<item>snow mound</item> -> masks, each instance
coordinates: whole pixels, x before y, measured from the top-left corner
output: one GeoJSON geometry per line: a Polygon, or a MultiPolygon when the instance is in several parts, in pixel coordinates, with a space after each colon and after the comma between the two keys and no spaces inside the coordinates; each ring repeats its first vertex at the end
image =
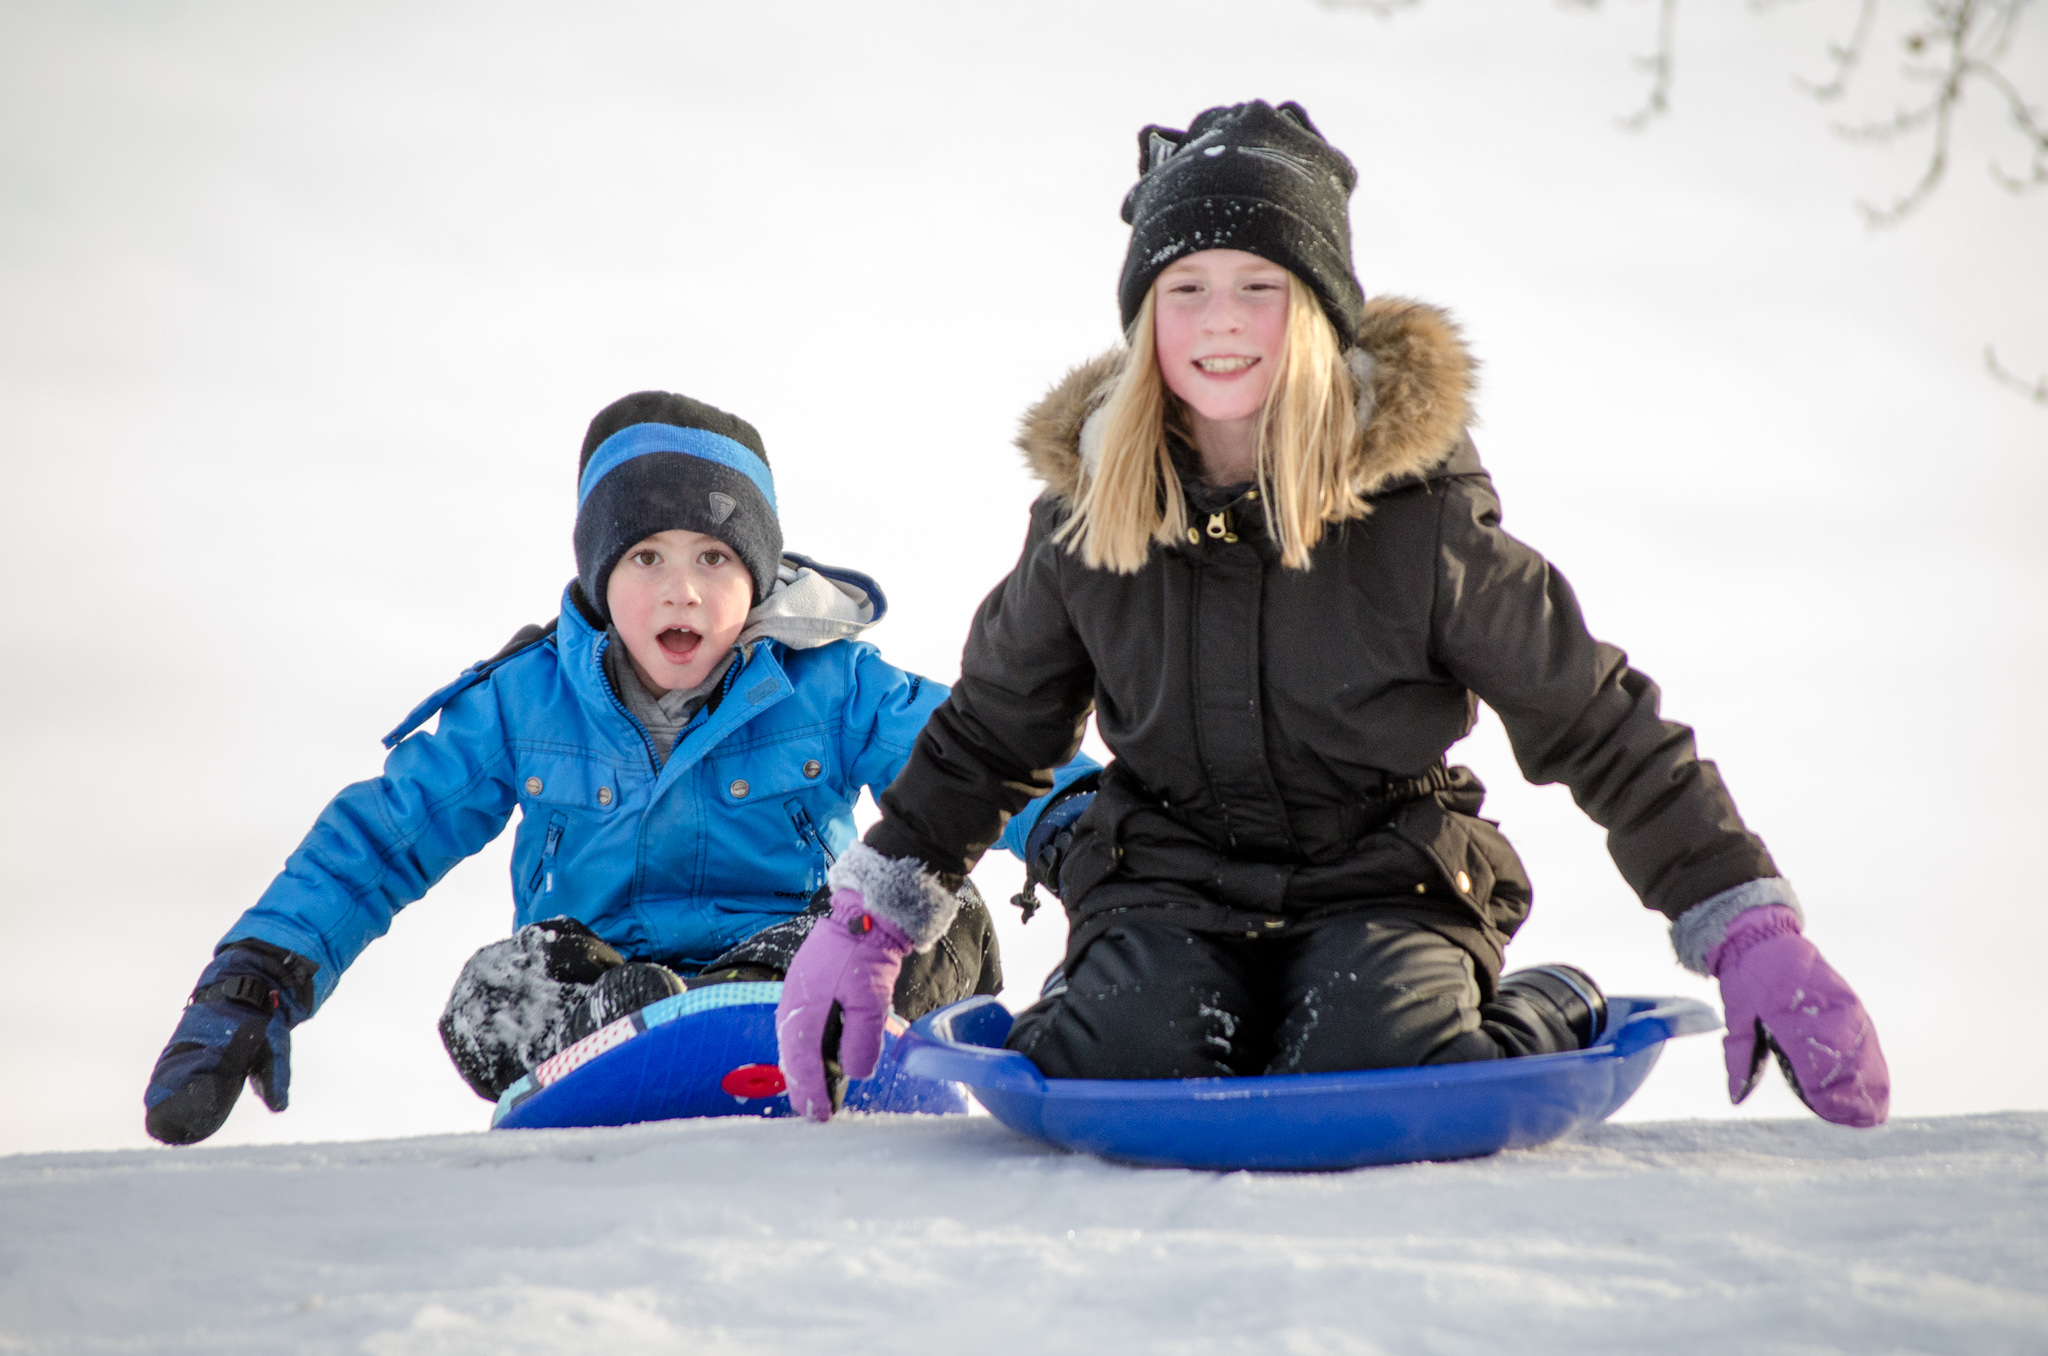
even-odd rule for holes
{"type": "Polygon", "coordinates": [[[181,1353],[241,1349],[404,1356],[432,1353],[1042,1350],[1351,1353],[1645,1352],[2040,1352],[2048,1340],[2048,1112],[1902,1121],[1868,1133],[1803,1120],[1610,1124],[1548,1147],[1465,1162],[1295,1175],[1127,1169],[1039,1147],[986,1118],[851,1117],[821,1127],[793,1121],[717,1120],[580,1131],[512,1132],[359,1143],[0,1157],[0,1351],[181,1353]]]}

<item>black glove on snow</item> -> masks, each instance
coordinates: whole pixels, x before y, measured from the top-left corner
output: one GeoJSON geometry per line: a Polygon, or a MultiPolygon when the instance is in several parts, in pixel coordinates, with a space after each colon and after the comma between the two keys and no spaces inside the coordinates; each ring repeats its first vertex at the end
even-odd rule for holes
{"type": "Polygon", "coordinates": [[[169,1043],[155,1064],[145,1097],[147,1133],[160,1141],[176,1145],[195,1143],[213,1134],[226,1120],[246,1079],[274,1113],[287,1107],[290,1072],[290,1029],[312,1013],[314,961],[268,943],[246,938],[223,947],[204,970],[169,1043]]]}

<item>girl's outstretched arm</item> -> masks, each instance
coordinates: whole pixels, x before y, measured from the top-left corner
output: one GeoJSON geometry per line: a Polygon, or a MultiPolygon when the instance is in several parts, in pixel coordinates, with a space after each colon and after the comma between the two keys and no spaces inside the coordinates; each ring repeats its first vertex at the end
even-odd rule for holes
{"type": "Polygon", "coordinates": [[[1030,529],[1017,567],[985,600],[976,614],[964,652],[961,680],[923,728],[906,767],[880,799],[884,818],[867,833],[866,844],[886,857],[916,859],[938,874],[964,874],[1003,833],[1007,820],[1054,787],[1054,771],[1069,763],[1078,751],[1094,694],[1094,666],[1066,611],[1058,575],[1069,564],[1064,549],[1050,539],[1058,511],[1047,497],[1034,507],[1030,529]]]}
{"type": "Polygon", "coordinates": [[[1671,919],[1674,950],[1687,968],[1719,979],[1729,1028],[1726,1045],[1731,1101],[1744,1100],[1773,1052],[1799,1097],[1823,1119],[1854,1126],[1879,1125],[1889,1113],[1889,1075],[1874,1026],[1854,991],[1803,936],[1798,901],[1762,843],[1743,823],[1715,765],[1698,757],[1691,728],[1661,717],[1657,684],[1629,665],[1622,651],[1591,637],[1569,584],[1541,555],[1501,530],[1498,502],[1484,477],[1466,477],[1449,486],[1441,505],[1433,631],[1434,651],[1447,669],[1500,715],[1525,776],[1535,783],[1563,782],[1589,816],[1608,830],[1609,849],[1619,869],[1645,903],[1671,919]]]}

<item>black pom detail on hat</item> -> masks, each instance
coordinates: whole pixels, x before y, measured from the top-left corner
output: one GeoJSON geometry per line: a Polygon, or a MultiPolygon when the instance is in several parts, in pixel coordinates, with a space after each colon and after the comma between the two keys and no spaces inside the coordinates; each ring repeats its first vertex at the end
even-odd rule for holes
{"type": "Polygon", "coordinates": [[[1121,216],[1134,227],[1119,286],[1120,311],[1127,330],[1160,272],[1180,257],[1209,249],[1235,249],[1255,254],[1289,269],[1315,292],[1345,346],[1357,335],[1363,320],[1364,296],[1352,268],[1348,204],[1357,176],[1349,160],[1324,140],[1299,104],[1256,101],[1203,111],[1185,131],[1149,125],[1138,134],[1140,179],[1125,198],[1121,216]]]}

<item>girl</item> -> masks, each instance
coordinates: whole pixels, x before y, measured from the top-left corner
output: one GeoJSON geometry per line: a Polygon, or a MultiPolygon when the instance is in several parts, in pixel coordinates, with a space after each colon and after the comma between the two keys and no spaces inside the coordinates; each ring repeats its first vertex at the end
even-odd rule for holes
{"type": "Polygon", "coordinates": [[[1089,710],[1116,757],[1096,792],[1071,794],[1040,821],[1068,827],[1052,875],[1073,925],[1064,966],[1008,1039],[1051,1077],[1146,1078],[1331,1071],[1496,1058],[1583,1048],[1599,1034],[1605,1002],[1588,976],[1565,965],[1502,975],[1503,949],[1529,910],[1530,886],[1512,847],[1480,811],[1484,787],[1443,756],[1472,726],[1476,699],[1498,711],[1530,780],[1563,783],[1607,833],[1615,863],[1646,904],[1669,917],[1679,960],[1723,985],[1731,1097],[1743,1099],[1773,1049],[1805,1103],[1831,1121],[1872,1126],[1887,1115],[1888,1077],[1874,1029],[1854,994],[1802,936],[1799,903],[1684,726],[1660,718],[1657,686],[1587,631],[1570,588],[1539,554],[1501,531],[1499,503],[1466,430],[1471,363],[1444,315],[1414,302],[1364,298],[1351,268],[1347,211],[1356,173],[1295,104],[1252,103],[1204,111],[1186,131],[1141,131],[1141,177],[1122,207],[1133,231],[1119,289],[1127,346],[1071,373],[1025,418],[1020,444],[1043,483],[1020,562],[975,617],[957,685],[881,802],[884,818],[833,867],[835,926],[815,929],[791,965],[778,1022],[793,1102],[828,1116],[819,1041],[835,1003],[846,1014],[841,1058],[852,1075],[873,1064],[895,965],[945,930],[963,874],[1076,747],[1089,710]]]}

